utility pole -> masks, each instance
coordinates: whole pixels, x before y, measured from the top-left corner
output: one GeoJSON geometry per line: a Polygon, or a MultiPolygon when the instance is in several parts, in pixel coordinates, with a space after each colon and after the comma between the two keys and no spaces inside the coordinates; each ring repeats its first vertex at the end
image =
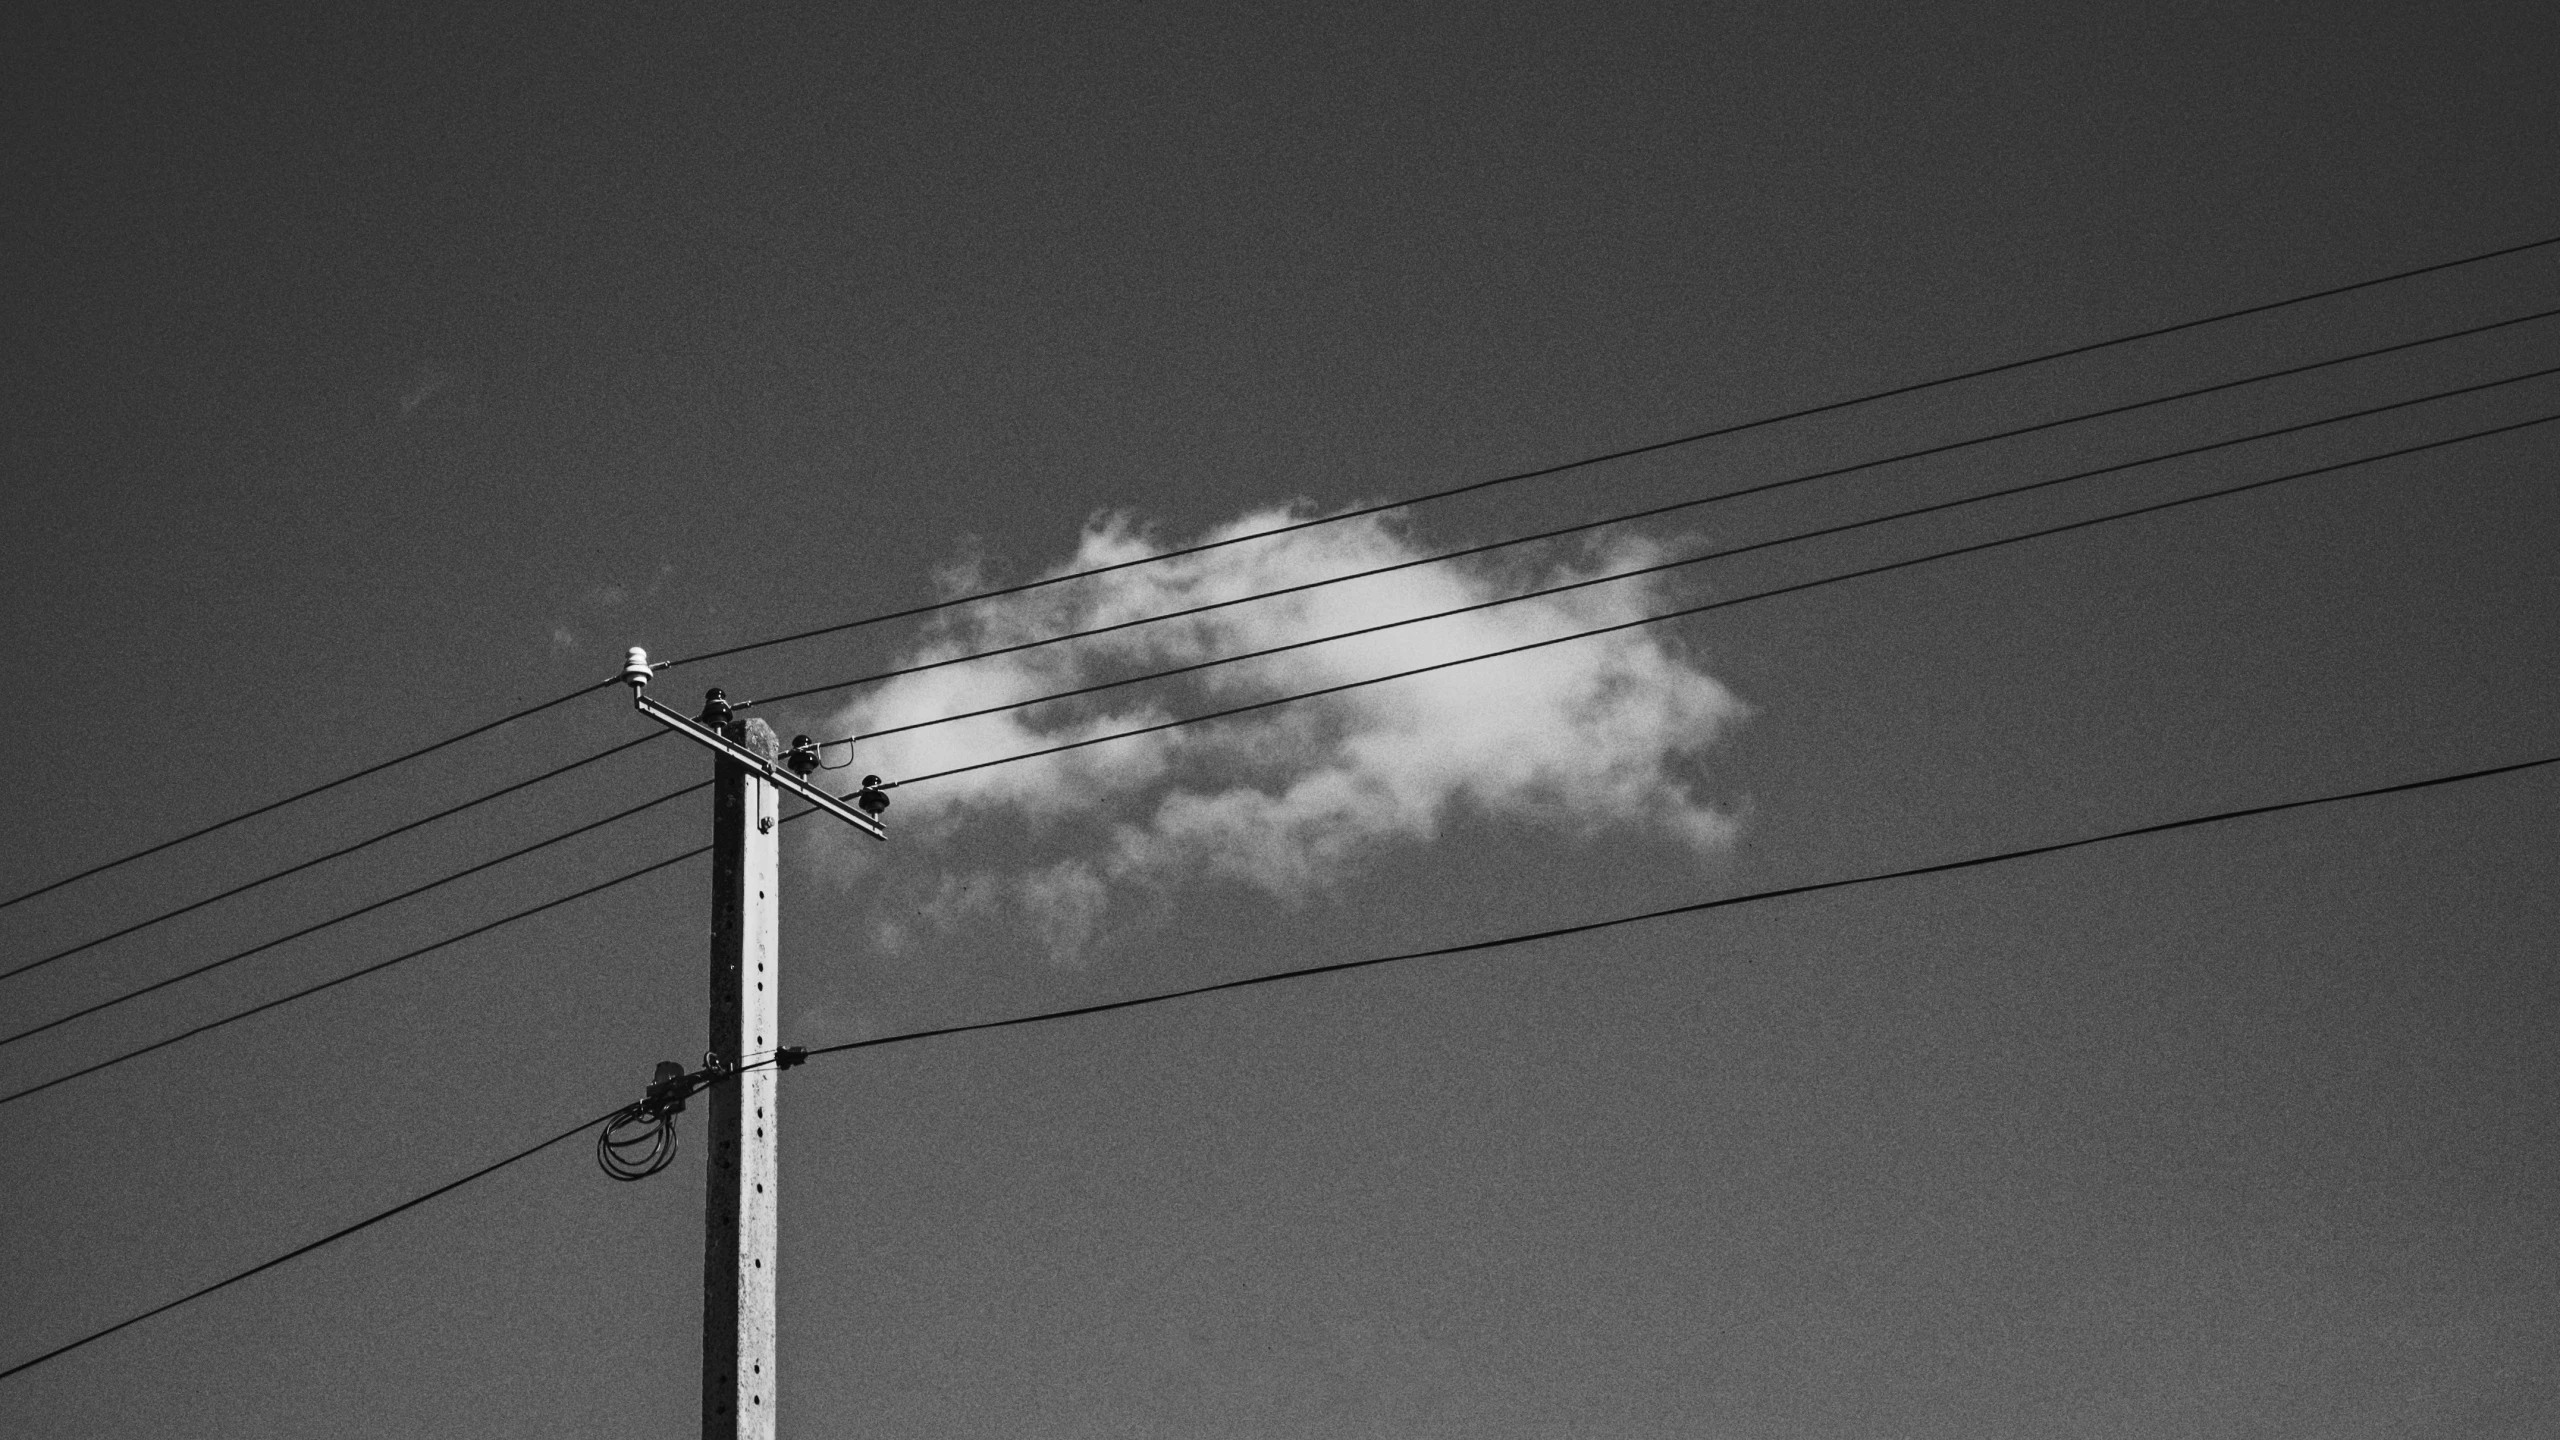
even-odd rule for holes
{"type": "Polygon", "coordinates": [[[825,791],[812,778],[823,767],[818,744],[800,735],[786,752],[763,719],[741,719],[720,689],[710,690],[699,718],[684,717],[647,697],[652,670],[644,650],[633,648],[623,675],[639,712],[715,752],[712,922],[710,927],[709,1044],[702,1071],[687,1076],[672,1062],[662,1065],[647,1114],[663,1126],[691,1092],[708,1091],[701,1399],[703,1440],[772,1440],[776,1432],[777,1370],[779,1073],[802,1053],[781,1043],[779,1028],[779,835],[781,796],[788,791],[878,839],[887,839],[878,817],[889,805],[878,778],[867,776],[851,798],[825,791]]]}
{"type": "MultiPolygon", "coordinates": [[[[708,1095],[702,1341],[702,1440],[774,1440],[775,1311],[778,1199],[778,1069],[738,1069],[731,1084],[711,1086],[708,1095]]],[[[715,762],[712,920],[710,937],[709,1054],[739,1065],[778,1048],[778,789],[755,770],[722,754],[715,762]]],[[[721,724],[721,736],[777,761],[779,748],[769,724],[751,719],[721,724]]]]}

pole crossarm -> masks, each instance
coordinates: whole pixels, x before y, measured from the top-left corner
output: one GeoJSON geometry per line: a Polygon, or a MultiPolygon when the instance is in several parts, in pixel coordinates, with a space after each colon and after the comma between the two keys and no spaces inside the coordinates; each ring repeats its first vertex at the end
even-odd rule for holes
{"type": "Polygon", "coordinates": [[[635,659],[625,676],[633,691],[637,711],[754,773],[758,778],[796,795],[875,839],[886,841],[888,834],[877,819],[807,780],[786,766],[754,749],[722,735],[718,730],[651,699],[646,692],[649,669],[644,660],[635,659]]]}

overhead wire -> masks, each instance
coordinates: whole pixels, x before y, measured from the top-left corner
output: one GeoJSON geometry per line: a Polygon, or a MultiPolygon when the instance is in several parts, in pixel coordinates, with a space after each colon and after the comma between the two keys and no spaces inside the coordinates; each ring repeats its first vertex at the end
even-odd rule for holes
{"type": "MultiPolygon", "coordinates": [[[[828,746],[850,744],[1161,680],[1324,644],[1665,572],[2033,492],[2109,474],[2162,463],[2560,374],[2558,365],[2435,392],[2425,395],[2037,480],[1636,567],[1627,568],[1436,611],[1015,700],[879,728],[824,742],[828,746]]],[[[1291,589],[1305,589],[1350,577],[1335,577],[1291,589]]]]}
{"type": "Polygon", "coordinates": [[[2,1047],[196,977],[352,919],[371,913],[629,818],[657,806],[708,788],[712,782],[703,781],[675,789],[597,820],[588,822],[487,860],[260,943],[0,1037],[2,1047]]]}
{"type": "MultiPolygon", "coordinates": [[[[916,663],[847,680],[761,697],[758,703],[767,704],[806,697],[832,690],[1024,651],[1291,594],[1574,534],[1612,525],[1621,524],[1939,454],[2172,403],[2253,384],[2264,383],[2422,347],[2467,338],[2560,315],[2560,307],[2543,310],[2232,379],[1972,437],[1848,465],[1810,472],[1746,487],[1507,538],[1241,596],[962,655],[916,663]]],[[[530,778],[519,781],[308,860],[284,868],[0,972],[1,981],[97,947],[253,889],[462,812],[476,806],[560,776],[585,765],[653,741],[663,732],[653,732],[530,778]]],[[[1135,677],[1031,699],[869,732],[871,736],[884,735],[1089,693],[1296,648],[1294,644],[1206,662],[1148,676],[1135,677]]],[[[2242,439],[2266,438],[2319,424],[2335,423],[2423,401],[2405,401],[2327,419],[2265,432],[2242,439]]],[[[1622,573],[1613,578],[1625,578],[1765,547],[1751,546],[1622,573]]],[[[1486,604],[1508,603],[1600,582],[1596,580],[1555,587],[1486,604]]],[[[2038,487],[2026,485],[1948,504],[1972,503],[2038,487]]],[[[2056,484],[2128,467],[2116,466],[2040,483],[2056,484]]],[[[2151,458],[2168,459],[2237,442],[2228,441],[2151,458]]],[[[1859,524],[1925,513],[1939,506],[1905,511],[1859,524]]],[[[1795,539],[1828,534],[1851,525],[1788,538],[1795,539]]],[[[2444,398],[2465,390],[2444,391],[2423,399],[2444,398]]],[[[1439,613],[1446,615],[1487,607],[1479,605],[1439,613]]],[[[1410,624],[1437,616],[1393,623],[1410,624]]],[[[1353,631],[1338,639],[1369,632],[1353,631]]]]}
{"type": "Polygon", "coordinates": [[[884,782],[883,790],[920,783],[1213,721],[1429,673],[1682,618],[2083,529],[2520,430],[2560,420],[2560,412],[2539,417],[2111,513],[1738,596],[1718,600],[1450,660],[1061,743],[884,782]]]}
{"type": "MultiPolygon", "coordinates": [[[[712,846],[703,845],[669,856],[418,947],[217,1018],[0,1097],[0,1107],[65,1083],[90,1075],[420,957],[711,853],[712,846]]],[[[822,811],[813,806],[782,817],[779,823],[787,826],[822,811]]]]}
{"type": "Polygon", "coordinates": [[[1433,948],[1271,972],[1177,990],[990,1021],[972,1022],[806,1049],[810,1058],[937,1038],[1084,1017],[1230,991],[1405,962],[1499,949],[1676,917],[1878,883],[1942,874],[2230,821],[2493,778],[2560,764],[2560,753],[2532,759],[2324,795],[2213,812],[1959,859],[1773,888],[1544,929],[1433,948]]]}
{"type": "Polygon", "coordinates": [[[601,1172],[618,1182],[636,1182],[660,1172],[672,1164],[679,1150],[677,1118],[688,1106],[689,1098],[739,1074],[766,1068],[790,1069],[806,1060],[805,1047],[783,1046],[741,1058],[735,1066],[707,1053],[703,1069],[687,1073],[677,1061],[661,1061],[642,1098],[615,1112],[598,1131],[594,1154],[601,1172]]]}
{"type": "MultiPolygon", "coordinates": [[[[2093,834],[1925,864],[1790,885],[1438,947],[1295,968],[1105,1002],[806,1048],[801,1055],[810,1058],[1088,1017],[1249,988],[1285,983],[1408,962],[1504,949],[1677,917],[1991,866],[2200,827],[2507,776],[2560,764],[2560,753],[2530,759],[2325,794],[2191,815],[2093,834]]],[[[606,1123],[627,1105],[595,1116],[449,1182],[225,1278],[91,1332],[0,1371],[1,1381],[348,1237],[522,1161],[606,1123]]],[[[726,1073],[731,1074],[778,1062],[779,1052],[726,1073]]]]}
{"type": "MultiPolygon", "coordinates": [[[[927,614],[1235,544],[1408,507],[1680,447],[2224,323],[2560,245],[2557,234],[2492,249],[2032,355],[1713,427],[1700,431],[1318,517],[1286,527],[1202,543],[1138,559],[1035,580],[708,651],[659,664],[661,670],[927,614]]],[[[420,758],[619,683],[607,677],[435,741],[0,899],[5,909],[420,758]]]]}
{"type": "Polygon", "coordinates": [[[351,1236],[529,1158],[603,1123],[611,1112],[577,1124],[457,1178],[271,1258],[87,1334],[0,1371],[0,1381],[70,1353],[168,1311],[203,1298],[351,1236]]]}
{"type": "MultiPolygon", "coordinates": [[[[905,778],[883,786],[891,788],[1218,719],[1623,630],[1791,594],[2151,514],[2560,421],[2557,413],[2172,499],[1825,576],[1611,625],[1183,718],[905,778]]],[[[4,1105],[387,968],[447,946],[707,853],[704,845],[447,938],[281,996],[0,1097],[4,1105]]],[[[780,823],[790,824],[817,812],[813,807],[784,817],[780,823]]]]}
{"type": "Polygon", "coordinates": [[[655,741],[667,733],[662,730],[646,734],[413,820],[392,827],[320,855],[284,867],[4,971],[0,971],[2,981],[98,947],[241,894],[462,813],[483,804],[561,777],[585,766],[655,741]]]}
{"type": "Polygon", "coordinates": [[[989,589],[936,602],[703,652],[659,667],[691,664],[936,612],[1227,547],[1650,454],[2201,328],[2560,244],[2558,235],[2468,256],[2041,353],[1697,431],[1670,438],[1341,511],[1249,534],[1206,541],[1145,556],[989,589]]]}
{"type": "Polygon", "coordinates": [[[175,837],[155,843],[0,900],[3,909],[272,812],[417,759],[548,710],[617,683],[611,678],[578,688],[286,796],[254,806],[175,837]]]}
{"type": "Polygon", "coordinates": [[[401,953],[256,1004],[0,1096],[0,1105],[8,1105],[76,1079],[97,1073],[266,1012],[574,902],[709,853],[708,845],[687,850],[401,953]]]}
{"type": "MultiPolygon", "coordinates": [[[[2483,334],[2560,315],[2560,307],[2535,312],[2155,396],[1701,496],[1697,496],[1262,591],[948,657],[915,662],[836,681],[759,697],[759,704],[773,704],[1036,649],[1360,580],[1663,516],[2070,426],[2483,334]]],[[[1154,558],[1168,558],[1189,552],[1174,550],[1154,558]]]]}

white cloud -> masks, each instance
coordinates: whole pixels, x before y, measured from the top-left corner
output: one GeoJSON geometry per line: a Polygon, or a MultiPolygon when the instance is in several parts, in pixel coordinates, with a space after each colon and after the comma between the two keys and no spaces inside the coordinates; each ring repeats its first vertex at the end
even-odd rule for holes
{"type": "MultiPolygon", "coordinates": [[[[1428,842],[1457,810],[1533,821],[1570,840],[1613,831],[1654,833],[1704,853],[1728,842],[1734,822],[1694,793],[1684,773],[1743,708],[1724,687],[1683,658],[1663,632],[1647,626],[1257,712],[915,784],[896,795],[899,844],[947,848],[985,826],[1003,827],[1019,868],[948,879],[925,919],[944,929],[1008,904],[1022,911],[1060,959],[1078,956],[1121,902],[1206,876],[1302,904],[1382,846],[1428,842]]],[[[1654,541],[1623,536],[1546,565],[1487,557],[1417,568],[894,680],[870,689],[833,719],[840,735],[943,717],[1103,681],[1445,610],[1549,584],[1628,570],[1662,558],[1654,541]]],[[[1649,575],[1218,667],[1185,678],[863,740],[858,768],[898,779],[1185,715],[1371,677],[1636,618],[1664,607],[1659,577],[1649,575]]],[[[944,612],[906,660],[931,661],[1414,559],[1422,553],[1390,519],[1366,516],[944,612]]],[[[1163,553],[1124,515],[1092,522],[1062,573],[1163,553]]],[[[1213,540],[1270,530],[1305,516],[1274,508],[1242,516],[1201,538],[1213,540]]]]}

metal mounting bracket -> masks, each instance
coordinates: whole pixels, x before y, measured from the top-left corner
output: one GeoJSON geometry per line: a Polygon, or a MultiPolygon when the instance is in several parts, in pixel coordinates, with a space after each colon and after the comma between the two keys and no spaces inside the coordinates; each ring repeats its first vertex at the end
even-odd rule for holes
{"type": "Polygon", "coordinates": [[[841,798],[818,788],[782,765],[700,723],[649,698],[645,691],[649,670],[642,651],[633,650],[634,662],[626,669],[626,681],[632,685],[636,710],[753,772],[778,787],[792,793],[878,840],[889,838],[880,822],[841,798]]]}

